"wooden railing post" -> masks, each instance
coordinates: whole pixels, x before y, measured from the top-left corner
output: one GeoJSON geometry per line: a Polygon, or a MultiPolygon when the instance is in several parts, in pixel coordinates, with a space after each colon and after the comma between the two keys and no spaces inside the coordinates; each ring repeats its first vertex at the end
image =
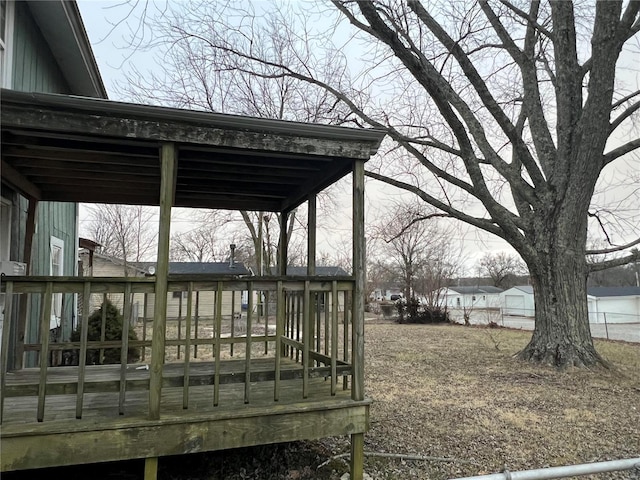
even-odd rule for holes
{"type": "Polygon", "coordinates": [[[164,143],[161,148],[161,176],[158,251],[157,255],[154,311],[149,392],[149,419],[158,419],[160,415],[160,409],[163,367],[165,354],[165,338],[167,302],[169,249],[171,208],[174,200],[177,166],[177,153],[175,143],[164,143]]]}
{"type": "MultiPolygon", "coordinates": [[[[353,400],[359,401],[364,399],[364,314],[365,276],[365,247],[364,224],[364,161],[356,160],[353,167],[353,273],[355,281],[353,296],[352,338],[352,384],[351,395],[353,400]]],[[[350,479],[355,480],[362,480],[363,476],[364,440],[364,433],[351,434],[351,452],[350,479]]]]}

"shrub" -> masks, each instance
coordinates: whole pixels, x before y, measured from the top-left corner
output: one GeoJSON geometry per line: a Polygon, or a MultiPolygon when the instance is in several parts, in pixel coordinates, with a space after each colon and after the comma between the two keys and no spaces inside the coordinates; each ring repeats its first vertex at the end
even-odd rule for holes
{"type": "MultiPolygon", "coordinates": [[[[105,341],[121,341],[124,321],[123,316],[110,300],[106,300],[99,309],[93,312],[88,319],[88,332],[87,337],[88,341],[101,341],[101,332],[103,309],[106,309],[105,336],[105,341]]],[[[120,348],[108,348],[104,350],[104,360],[100,362],[100,349],[88,349],[86,359],[87,365],[98,364],[115,364],[120,363],[120,348]]],[[[139,360],[140,356],[139,348],[129,347],[127,354],[127,363],[134,363],[139,360]]],[[[72,332],[72,341],[80,341],[81,336],[80,325],[78,328],[72,332]]],[[[132,326],[128,327],[128,340],[139,340],[132,326]]]]}
{"type": "Polygon", "coordinates": [[[410,298],[407,302],[399,301],[396,304],[396,308],[398,312],[398,323],[417,323],[421,324],[434,323],[449,323],[450,321],[448,311],[437,306],[435,307],[431,306],[423,307],[416,298],[410,298]]]}

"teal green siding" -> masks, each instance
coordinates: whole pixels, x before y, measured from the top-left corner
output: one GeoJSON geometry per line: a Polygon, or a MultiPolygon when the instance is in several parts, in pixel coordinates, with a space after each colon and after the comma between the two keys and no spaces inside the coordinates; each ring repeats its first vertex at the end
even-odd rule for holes
{"type": "MultiPolygon", "coordinates": [[[[68,94],[72,93],[48,45],[32,17],[27,2],[15,2],[15,22],[14,26],[12,88],[16,90],[25,91],[68,94]]],[[[78,236],[76,218],[78,207],[75,203],[40,202],[38,206],[36,232],[33,243],[31,275],[50,275],[50,243],[52,235],[64,241],[64,258],[63,275],[70,276],[75,274],[76,262],[75,249],[78,236]]],[[[25,241],[28,201],[20,195],[15,211],[20,226],[12,232],[18,236],[18,242],[12,241],[14,245],[18,244],[18,251],[12,253],[12,258],[20,261],[24,260],[23,246],[25,241]]],[[[30,342],[37,340],[41,303],[40,299],[33,296],[29,306],[28,323],[25,341],[30,342]]],[[[65,295],[63,300],[62,331],[58,333],[63,338],[68,339],[72,328],[74,305],[73,295],[65,295]]],[[[36,354],[27,354],[25,366],[35,366],[36,354]]]]}
{"type": "Polygon", "coordinates": [[[16,90],[49,93],[71,93],[67,83],[46,42],[31,15],[28,5],[24,2],[15,2],[15,20],[13,52],[13,81],[12,88],[16,90]]]}

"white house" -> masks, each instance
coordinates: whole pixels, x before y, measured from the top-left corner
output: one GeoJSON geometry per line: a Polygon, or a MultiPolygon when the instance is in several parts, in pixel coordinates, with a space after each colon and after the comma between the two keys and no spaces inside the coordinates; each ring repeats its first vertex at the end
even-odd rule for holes
{"type": "Polygon", "coordinates": [[[506,290],[500,294],[500,304],[503,310],[503,314],[506,315],[533,317],[535,313],[535,306],[532,286],[526,285],[528,286],[516,286],[506,290]]]}
{"type": "Polygon", "coordinates": [[[490,286],[453,286],[445,288],[439,297],[444,299],[444,303],[448,308],[457,309],[475,309],[498,308],[501,306],[500,301],[500,294],[503,290],[498,287],[490,286]]]}
{"type": "Polygon", "coordinates": [[[623,287],[594,287],[588,288],[588,295],[594,299],[589,302],[589,307],[590,321],[600,323],[640,323],[640,287],[625,286],[623,287]]]}
{"type": "MultiPolygon", "coordinates": [[[[587,296],[589,319],[590,323],[612,323],[629,323],[640,322],[640,287],[590,287],[587,296]]],[[[501,305],[503,309],[503,314],[508,315],[533,317],[535,313],[535,306],[532,286],[517,286],[502,292],[501,297],[501,305]]]]}

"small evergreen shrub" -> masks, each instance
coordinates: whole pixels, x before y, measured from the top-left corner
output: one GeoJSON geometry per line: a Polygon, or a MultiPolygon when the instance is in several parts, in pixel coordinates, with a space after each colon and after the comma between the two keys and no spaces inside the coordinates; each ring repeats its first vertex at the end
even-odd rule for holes
{"type": "MultiPolygon", "coordinates": [[[[101,341],[101,333],[103,309],[106,309],[105,336],[105,341],[121,341],[124,321],[123,317],[116,306],[115,307],[111,301],[107,299],[98,310],[94,311],[90,316],[88,320],[88,332],[87,337],[88,341],[101,341]]],[[[108,348],[104,350],[104,360],[100,362],[100,349],[87,349],[86,365],[103,364],[116,364],[120,363],[120,348],[108,348]]],[[[127,363],[134,363],[139,360],[140,356],[139,348],[129,347],[127,354],[127,363]]],[[[128,327],[128,340],[139,340],[132,326],[128,327]]],[[[79,324],[78,328],[72,332],[72,341],[80,341],[81,335],[79,324]]]]}
{"type": "Polygon", "coordinates": [[[416,298],[412,298],[407,301],[399,301],[395,304],[398,315],[397,322],[402,324],[405,323],[417,323],[421,324],[436,323],[450,323],[449,312],[439,307],[423,307],[416,298]]]}

